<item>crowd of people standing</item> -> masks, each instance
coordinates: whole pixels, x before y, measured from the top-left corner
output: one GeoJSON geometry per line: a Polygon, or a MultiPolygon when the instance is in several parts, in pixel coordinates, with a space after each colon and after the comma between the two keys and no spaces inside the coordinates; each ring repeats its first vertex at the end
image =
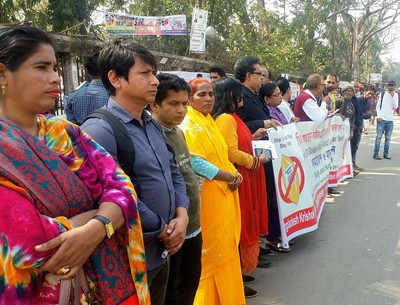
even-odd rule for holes
{"type": "MultiPolygon", "coordinates": [[[[269,72],[254,55],[239,58],[234,67],[234,78],[227,78],[221,66],[210,69],[211,81],[201,76],[188,82],[172,74],[157,74],[157,63],[153,53],[128,39],[114,39],[86,63],[94,80],[71,95],[66,107],[67,119],[43,115],[52,108],[59,93],[60,79],[56,72],[55,52],[50,39],[45,32],[29,26],[12,26],[0,29],[0,191],[2,212],[0,216],[0,304],[76,304],[80,301],[95,304],[216,305],[244,305],[246,297],[256,296],[257,292],[244,285],[255,279],[248,274],[257,267],[266,268],[270,263],[266,260],[268,249],[260,247],[260,237],[271,251],[290,252],[292,248],[282,243],[272,162],[265,154],[254,156],[251,140],[268,139],[268,129],[302,121],[321,121],[333,114],[349,119],[351,126],[351,146],[355,173],[362,170],[356,163],[356,154],[363,129],[363,120],[368,120],[373,113],[372,106],[377,90],[370,86],[359,97],[351,85],[339,94],[337,76],[313,74],[307,78],[304,91],[291,103],[290,83],[284,77],[273,82],[269,72]]],[[[384,158],[389,159],[390,136],[393,129],[393,108],[398,108],[398,95],[394,92],[395,82],[389,82],[387,91],[376,98],[377,135],[373,157],[378,160],[381,137],[385,135],[384,158]]]]}

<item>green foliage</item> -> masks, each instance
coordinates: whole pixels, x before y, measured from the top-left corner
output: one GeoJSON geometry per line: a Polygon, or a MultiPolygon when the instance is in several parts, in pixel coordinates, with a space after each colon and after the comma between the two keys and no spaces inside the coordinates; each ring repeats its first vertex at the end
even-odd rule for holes
{"type": "MultiPolygon", "coordinates": [[[[37,26],[55,32],[60,32],[85,20],[89,21],[93,11],[102,6],[102,10],[121,11],[134,15],[153,16],[183,14],[187,15],[187,23],[190,32],[192,8],[199,7],[209,11],[209,24],[217,30],[217,40],[207,43],[205,55],[188,54],[189,36],[135,36],[134,40],[153,50],[183,56],[191,56],[216,62],[232,72],[234,64],[239,57],[246,55],[253,55],[259,57],[263,65],[267,66],[274,74],[287,73],[306,76],[315,72],[323,74],[334,73],[344,80],[351,80],[354,65],[353,60],[353,36],[355,29],[355,20],[348,11],[354,6],[364,9],[364,15],[359,21],[358,35],[357,39],[359,59],[357,67],[360,80],[365,80],[369,72],[379,72],[383,65],[379,55],[385,47],[382,41],[380,25],[388,9],[372,14],[372,10],[362,0],[276,0],[273,10],[267,10],[266,0],[249,1],[245,0],[146,0],[128,1],[124,0],[0,0],[0,22],[13,22],[32,21],[37,26]]],[[[68,34],[84,34],[83,25],[69,30],[68,34]]],[[[369,0],[368,3],[376,4],[378,0],[369,0]]],[[[394,0],[391,5],[397,5],[394,0]]]]}

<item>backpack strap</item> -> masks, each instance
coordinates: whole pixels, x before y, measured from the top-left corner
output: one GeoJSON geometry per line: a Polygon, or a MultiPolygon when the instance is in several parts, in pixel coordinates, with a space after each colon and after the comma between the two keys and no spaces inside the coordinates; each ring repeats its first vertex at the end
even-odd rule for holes
{"type": "Polygon", "coordinates": [[[385,92],[386,91],[382,91],[380,101],[380,111],[382,109],[382,105],[383,99],[385,92]]]}
{"type": "Polygon", "coordinates": [[[133,144],[131,139],[125,127],[121,121],[113,114],[109,111],[105,109],[101,108],[93,111],[90,115],[85,118],[85,121],[91,118],[96,118],[101,119],[105,121],[109,124],[113,131],[115,137],[117,149],[117,155],[118,161],[121,167],[127,175],[131,178],[133,183],[135,175],[133,171],[133,167],[135,156],[135,152],[133,144]]]}

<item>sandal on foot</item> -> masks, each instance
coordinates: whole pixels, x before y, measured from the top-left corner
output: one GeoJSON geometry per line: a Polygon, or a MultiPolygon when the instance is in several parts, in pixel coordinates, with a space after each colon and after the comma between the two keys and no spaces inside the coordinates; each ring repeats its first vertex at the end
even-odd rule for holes
{"type": "Polygon", "coordinates": [[[273,250],[277,252],[281,252],[286,253],[291,251],[291,248],[284,248],[281,242],[279,242],[275,245],[272,243],[268,241],[266,241],[266,245],[272,250],[273,250]]]}

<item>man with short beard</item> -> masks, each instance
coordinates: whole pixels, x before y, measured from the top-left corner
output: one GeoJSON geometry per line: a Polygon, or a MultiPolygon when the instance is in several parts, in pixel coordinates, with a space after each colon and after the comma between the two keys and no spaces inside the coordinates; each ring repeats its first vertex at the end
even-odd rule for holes
{"type": "Polygon", "coordinates": [[[333,74],[328,74],[325,78],[324,82],[325,86],[325,90],[324,93],[326,93],[329,98],[329,102],[328,100],[327,105],[328,110],[335,110],[336,96],[337,91],[338,87],[338,83],[337,76],[333,74]]]}

